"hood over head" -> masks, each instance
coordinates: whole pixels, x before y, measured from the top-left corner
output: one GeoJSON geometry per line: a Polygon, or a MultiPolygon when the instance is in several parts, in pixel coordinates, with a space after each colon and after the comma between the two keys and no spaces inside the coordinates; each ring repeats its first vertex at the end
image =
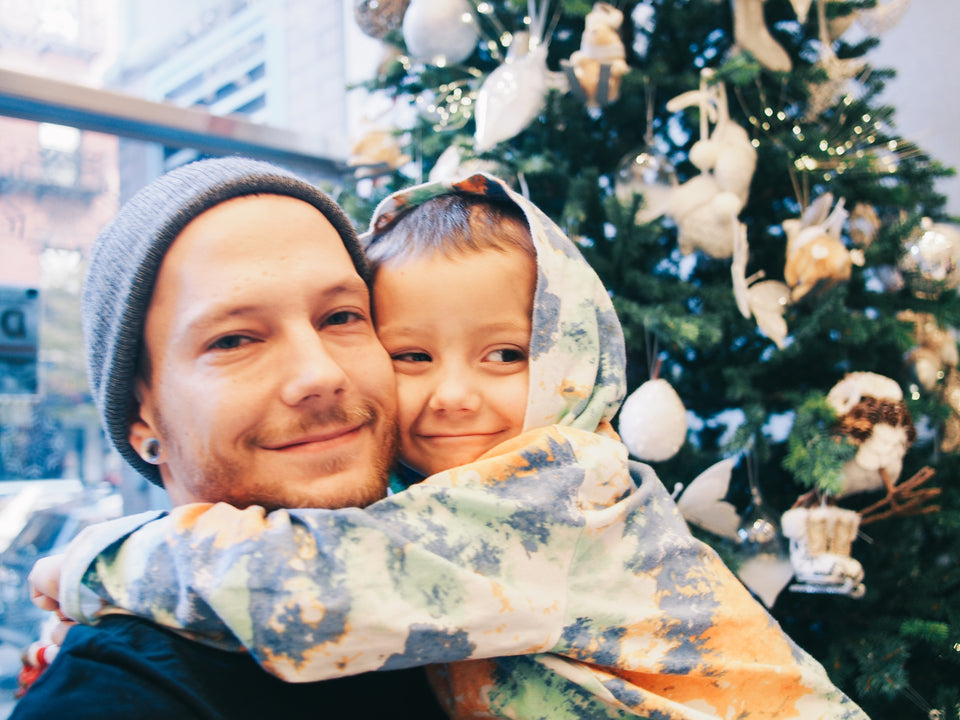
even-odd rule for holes
{"type": "Polygon", "coordinates": [[[555,223],[530,201],[510,188],[504,181],[480,172],[462,180],[425,183],[394,193],[381,202],[375,211],[369,231],[360,238],[365,247],[389,229],[402,215],[432,198],[453,193],[489,197],[495,200],[509,200],[522,210],[530,230],[537,257],[537,281],[533,309],[528,400],[524,426],[526,430],[553,424],[565,425],[593,432],[602,421],[611,421],[626,393],[624,340],[621,326],[608,293],[595,272],[574,244],[555,223]]]}

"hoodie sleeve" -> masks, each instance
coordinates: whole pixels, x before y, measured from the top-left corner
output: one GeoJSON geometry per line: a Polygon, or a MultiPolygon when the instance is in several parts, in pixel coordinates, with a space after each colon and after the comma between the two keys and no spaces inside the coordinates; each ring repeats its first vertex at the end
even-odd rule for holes
{"type": "Polygon", "coordinates": [[[267,670],[287,680],[308,681],[369,671],[475,658],[549,651],[559,642],[564,630],[567,578],[582,533],[591,525],[590,517],[628,498],[633,488],[620,444],[597,434],[555,427],[524,433],[473,464],[444,473],[364,509],[265,511],[257,506],[241,510],[225,504],[186,505],[134,529],[111,524],[86,531],[70,548],[67,565],[82,565],[65,573],[61,596],[65,612],[86,623],[120,608],[223,648],[247,647],[267,670]],[[102,608],[80,599],[91,594],[106,605],[102,608]]]}

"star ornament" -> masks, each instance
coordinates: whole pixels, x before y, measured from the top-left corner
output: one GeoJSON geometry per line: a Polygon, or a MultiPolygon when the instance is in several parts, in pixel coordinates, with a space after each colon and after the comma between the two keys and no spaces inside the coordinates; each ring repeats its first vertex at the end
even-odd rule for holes
{"type": "Polygon", "coordinates": [[[809,85],[809,107],[806,117],[809,121],[814,119],[828,109],[835,106],[841,98],[848,94],[848,87],[851,80],[859,76],[866,66],[866,62],[860,58],[840,59],[828,44],[822,44],[819,58],[814,67],[821,68],[827,76],[826,81],[809,85]]]}

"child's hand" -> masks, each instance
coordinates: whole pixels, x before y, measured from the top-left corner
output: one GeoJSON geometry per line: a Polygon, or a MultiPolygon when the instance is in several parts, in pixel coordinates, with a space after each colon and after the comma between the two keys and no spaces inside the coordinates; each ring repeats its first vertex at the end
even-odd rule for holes
{"type": "Polygon", "coordinates": [[[34,565],[28,577],[30,588],[31,601],[41,609],[59,613],[60,606],[58,598],[60,575],[64,560],[64,555],[58,554],[39,559],[34,565]]]}
{"type": "Polygon", "coordinates": [[[58,646],[62,643],[66,633],[75,622],[61,612],[58,598],[60,575],[64,560],[63,553],[42,558],[35,563],[28,577],[30,587],[31,601],[40,608],[55,613],[59,621],[56,625],[51,626],[48,639],[52,645],[58,646]]]}

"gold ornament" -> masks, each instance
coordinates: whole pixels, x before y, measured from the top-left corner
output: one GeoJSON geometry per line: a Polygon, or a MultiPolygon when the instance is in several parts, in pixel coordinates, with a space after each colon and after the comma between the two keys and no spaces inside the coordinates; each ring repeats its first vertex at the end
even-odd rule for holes
{"type": "Polygon", "coordinates": [[[385,174],[397,169],[411,161],[411,157],[403,152],[399,140],[391,130],[383,129],[372,129],[353,143],[348,163],[352,167],[357,167],[357,177],[367,177],[385,174]]]}
{"type": "Polygon", "coordinates": [[[857,247],[868,248],[876,237],[881,225],[879,217],[874,207],[862,202],[858,202],[851,213],[849,220],[849,233],[851,240],[857,247]]]}
{"type": "Polygon", "coordinates": [[[805,210],[801,218],[784,220],[783,227],[788,239],[784,272],[784,278],[792,290],[792,299],[797,302],[815,288],[824,289],[850,278],[853,263],[862,264],[861,253],[851,253],[840,239],[841,229],[848,215],[844,207],[844,200],[840,199],[832,211],[833,195],[825,192],[805,210]]]}
{"type": "Polygon", "coordinates": [[[356,23],[363,33],[371,37],[382,40],[392,33],[400,31],[404,15],[410,3],[410,0],[354,0],[354,15],[356,23]]]}
{"type": "Polygon", "coordinates": [[[599,2],[594,5],[592,10],[587,14],[580,49],[572,54],[568,62],[563,64],[572,91],[581,96],[589,108],[595,109],[613,102],[619,98],[621,79],[628,71],[624,44],[618,32],[623,20],[623,13],[608,3],[599,2]]]}

